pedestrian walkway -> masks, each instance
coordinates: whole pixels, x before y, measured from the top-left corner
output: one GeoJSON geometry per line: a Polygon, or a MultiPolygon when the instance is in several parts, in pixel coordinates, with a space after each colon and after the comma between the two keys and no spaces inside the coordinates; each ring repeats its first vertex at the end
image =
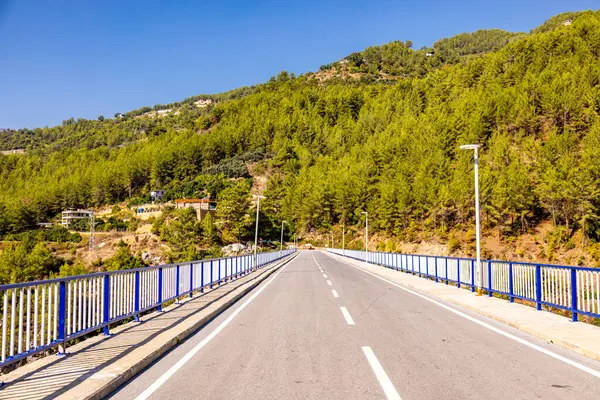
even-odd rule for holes
{"type": "Polygon", "coordinates": [[[450,303],[457,305],[513,327],[546,341],[574,351],[593,359],[600,360],[600,327],[580,322],[572,322],[570,318],[547,312],[537,311],[535,308],[494,297],[484,296],[477,296],[469,290],[459,289],[441,282],[437,283],[431,280],[418,277],[411,274],[352,259],[327,252],[329,256],[400,285],[435,297],[450,303]]]}
{"type": "Polygon", "coordinates": [[[165,308],[163,312],[153,312],[142,317],[141,323],[133,322],[111,329],[111,336],[100,335],[85,340],[78,344],[69,347],[67,356],[51,355],[30,363],[0,378],[5,383],[0,389],[0,399],[29,400],[48,398],[78,399],[100,398],[104,397],[216,316],[234,302],[265,279],[294,256],[285,259],[234,280],[182,301],[165,308]]]}

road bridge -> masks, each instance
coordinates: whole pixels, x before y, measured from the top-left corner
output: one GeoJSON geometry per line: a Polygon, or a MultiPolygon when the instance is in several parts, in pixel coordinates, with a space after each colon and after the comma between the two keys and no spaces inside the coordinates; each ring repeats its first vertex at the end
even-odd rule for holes
{"type": "Polygon", "coordinates": [[[178,348],[146,370],[113,395],[113,399],[209,398],[214,399],[376,399],[487,398],[496,399],[571,398],[575,399],[596,398],[600,392],[600,378],[570,364],[570,360],[596,371],[600,371],[598,363],[574,353],[557,348],[502,324],[444,302],[428,301],[427,295],[416,295],[324,253],[305,251],[260,286],[252,296],[229,310],[178,348]],[[544,349],[563,356],[565,361],[549,356],[544,349]],[[486,325],[477,324],[470,320],[483,321],[486,325]],[[450,312],[446,306],[462,313],[450,312]]]}
{"type": "MultiPolygon", "coordinates": [[[[29,392],[44,369],[29,364],[30,371],[0,390],[0,397],[29,399],[46,397],[74,398],[151,399],[175,398],[180,399],[383,399],[479,398],[494,399],[597,399],[600,392],[600,362],[558,346],[458,305],[459,297],[473,299],[488,310],[501,303],[536,323],[541,329],[547,321],[563,321],[577,339],[598,337],[600,328],[496,298],[478,297],[468,291],[379,266],[320,251],[303,251],[216,288],[212,295],[219,301],[218,290],[227,291],[230,296],[256,274],[263,276],[197,328],[191,323],[186,340],[140,368],[117,368],[124,359],[110,354],[102,365],[89,370],[85,377],[72,381],[66,390],[57,389],[40,397],[29,392]],[[108,381],[123,377],[111,391],[91,391],[95,384],[106,378],[107,374],[114,374],[108,381]]],[[[194,305],[211,292],[207,292],[172,309],[166,308],[159,317],[166,326],[160,337],[172,334],[168,324],[188,319],[204,306],[194,305]]],[[[94,356],[93,347],[73,350],[64,360],[77,357],[86,360],[94,356]]],[[[131,329],[142,335],[156,324],[154,317],[148,317],[131,329]]],[[[137,362],[144,357],[142,351],[158,339],[154,337],[135,346],[137,362]]],[[[115,329],[106,343],[132,334],[115,329]]],[[[57,374],[66,372],[57,367],[57,374]]]]}

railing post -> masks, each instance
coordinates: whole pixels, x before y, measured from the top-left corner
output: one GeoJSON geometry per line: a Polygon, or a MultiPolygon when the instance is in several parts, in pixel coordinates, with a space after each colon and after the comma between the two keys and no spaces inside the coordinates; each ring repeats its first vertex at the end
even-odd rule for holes
{"type": "Polygon", "coordinates": [[[577,290],[578,290],[576,269],[575,268],[571,268],[571,288],[572,292],[571,295],[572,319],[573,323],[578,321],[578,316],[577,309],[578,305],[577,298],[577,290]]]}
{"type": "Polygon", "coordinates": [[[189,297],[192,298],[193,296],[193,291],[194,287],[193,282],[193,274],[194,264],[192,263],[190,263],[190,274],[189,278],[190,282],[190,290],[189,297]]]}
{"type": "Polygon", "coordinates": [[[474,292],[475,292],[475,270],[474,265],[475,261],[473,259],[471,262],[471,291],[474,292]]]}
{"type": "Polygon", "coordinates": [[[513,269],[513,264],[511,261],[509,264],[509,302],[513,303],[514,301],[514,288],[513,269]]]}
{"type": "Polygon", "coordinates": [[[200,292],[203,293],[204,293],[204,288],[205,284],[204,279],[205,275],[204,270],[205,263],[203,262],[201,262],[201,272],[200,270],[201,277],[201,281],[200,292]]]}
{"type": "Polygon", "coordinates": [[[210,260],[210,281],[209,288],[213,288],[214,277],[213,268],[213,260],[210,260]]]}
{"type": "Polygon", "coordinates": [[[104,326],[104,335],[108,335],[110,334],[109,330],[110,312],[110,275],[106,274],[104,276],[103,287],[104,285],[103,301],[104,307],[103,312],[104,316],[103,320],[104,326]]]}
{"type": "Polygon", "coordinates": [[[139,313],[140,309],[140,271],[135,271],[134,293],[134,318],[136,322],[140,322],[140,317],[139,313]]]}
{"type": "Polygon", "coordinates": [[[59,284],[59,298],[58,321],[58,327],[57,338],[59,342],[58,353],[60,355],[66,355],[66,340],[65,342],[66,334],[66,282],[62,280],[59,284]]]}
{"type": "Polygon", "coordinates": [[[489,288],[488,289],[488,293],[489,297],[492,297],[492,262],[490,261],[488,261],[488,284],[489,288]]]}
{"type": "Polygon", "coordinates": [[[160,312],[162,311],[163,293],[163,289],[162,291],[163,285],[163,268],[159,266],[158,271],[158,306],[157,310],[160,312]]]}
{"type": "Polygon", "coordinates": [[[435,282],[438,283],[438,264],[437,266],[438,257],[434,257],[435,267],[435,282]]]}
{"type": "Polygon", "coordinates": [[[449,283],[448,268],[448,258],[445,258],[445,271],[446,285],[450,284],[449,283]]]}
{"type": "Polygon", "coordinates": [[[457,288],[460,288],[461,286],[460,274],[461,268],[461,259],[459,258],[456,259],[457,263],[457,288]]]}
{"type": "Polygon", "coordinates": [[[218,263],[217,267],[218,269],[217,273],[218,279],[218,285],[222,284],[221,283],[221,259],[218,259],[218,263]]]}
{"type": "Polygon", "coordinates": [[[176,281],[175,296],[176,299],[175,299],[177,303],[179,302],[180,288],[180,266],[178,263],[176,266],[176,276],[175,283],[176,281]]]}
{"type": "Polygon", "coordinates": [[[541,310],[541,304],[542,298],[541,300],[542,295],[541,286],[541,267],[538,265],[536,265],[535,275],[536,277],[536,308],[537,310],[541,310]]]}

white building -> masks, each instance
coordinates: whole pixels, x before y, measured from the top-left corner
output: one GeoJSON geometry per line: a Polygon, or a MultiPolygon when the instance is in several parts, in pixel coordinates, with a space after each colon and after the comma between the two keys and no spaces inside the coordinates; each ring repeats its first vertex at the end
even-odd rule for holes
{"type": "Polygon", "coordinates": [[[70,209],[62,212],[61,217],[61,225],[67,229],[71,223],[78,219],[88,219],[93,218],[94,212],[90,210],[83,210],[79,209],[75,210],[74,209],[70,209]]]}

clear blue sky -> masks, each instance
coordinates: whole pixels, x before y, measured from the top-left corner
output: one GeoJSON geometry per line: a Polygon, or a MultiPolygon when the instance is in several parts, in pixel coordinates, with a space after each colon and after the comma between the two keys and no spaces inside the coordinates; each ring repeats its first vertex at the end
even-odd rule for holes
{"type": "Polygon", "coordinates": [[[396,40],[412,40],[416,48],[431,44],[440,38],[484,28],[498,28],[513,31],[528,31],[559,12],[599,8],[599,0],[437,0],[355,1],[349,0],[255,1],[97,0],[0,0],[0,127],[13,128],[54,125],[70,117],[95,118],[101,114],[107,116],[148,105],[178,101],[195,94],[220,92],[241,86],[263,82],[282,70],[298,73],[317,70],[322,65],[369,46],[396,40]]]}

